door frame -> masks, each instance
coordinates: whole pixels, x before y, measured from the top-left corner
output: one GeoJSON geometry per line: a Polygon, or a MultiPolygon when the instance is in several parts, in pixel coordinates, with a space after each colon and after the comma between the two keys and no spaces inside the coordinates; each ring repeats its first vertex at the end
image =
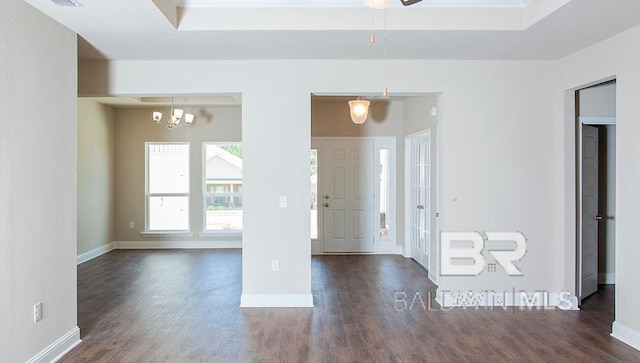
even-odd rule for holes
{"type": "Polygon", "coordinates": [[[406,136],[405,141],[405,244],[408,248],[407,253],[411,258],[416,259],[413,253],[414,249],[413,242],[413,238],[416,226],[413,223],[413,218],[416,212],[415,203],[413,192],[413,172],[414,162],[413,158],[414,154],[413,143],[414,139],[426,138],[428,147],[427,157],[430,159],[427,160],[428,172],[426,173],[428,177],[427,184],[426,198],[428,205],[429,216],[428,220],[429,228],[429,242],[428,261],[422,261],[424,254],[424,246],[420,246],[418,253],[421,261],[420,263],[427,271],[431,269],[432,257],[431,255],[433,239],[433,222],[431,216],[433,211],[432,190],[433,179],[432,176],[432,149],[431,144],[432,134],[430,129],[426,129],[406,136]]]}
{"type": "MultiPolygon", "coordinates": [[[[396,247],[397,225],[397,200],[398,196],[397,185],[397,164],[396,137],[392,136],[382,136],[378,137],[311,137],[311,149],[318,149],[318,188],[317,193],[319,197],[324,194],[323,177],[324,154],[322,149],[324,141],[356,141],[369,140],[373,141],[374,147],[374,175],[380,175],[380,165],[379,160],[380,150],[389,149],[389,173],[390,177],[389,186],[389,207],[391,216],[389,226],[389,238],[385,239],[381,238],[377,228],[374,234],[374,249],[372,253],[354,253],[357,254],[400,254],[402,250],[396,247]]],[[[329,254],[347,254],[345,253],[324,253],[324,214],[318,209],[317,217],[318,239],[311,239],[311,252],[316,255],[329,254]]],[[[379,178],[374,178],[374,205],[379,207],[380,201],[380,183],[379,178]]],[[[373,226],[379,225],[379,213],[373,213],[373,226]]]]}
{"type": "Polygon", "coordinates": [[[411,224],[409,218],[413,209],[411,205],[411,139],[418,136],[429,135],[429,159],[430,189],[429,187],[431,210],[431,217],[429,218],[430,228],[430,257],[428,275],[429,279],[438,286],[439,282],[440,260],[438,257],[440,253],[440,231],[439,218],[440,201],[439,194],[441,177],[440,172],[441,153],[440,149],[441,131],[438,124],[435,128],[436,137],[434,138],[430,127],[410,134],[405,135],[404,140],[404,243],[404,257],[411,258],[411,224]]]}

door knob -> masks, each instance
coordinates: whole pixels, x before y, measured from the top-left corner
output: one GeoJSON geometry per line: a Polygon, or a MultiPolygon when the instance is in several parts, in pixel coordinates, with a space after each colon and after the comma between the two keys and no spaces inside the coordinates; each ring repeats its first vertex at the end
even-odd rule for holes
{"type": "Polygon", "coordinates": [[[325,195],[324,197],[325,199],[329,199],[329,195],[325,195]]]}
{"type": "Polygon", "coordinates": [[[594,218],[594,219],[599,221],[602,220],[602,216],[596,215],[594,218]]]}
{"type": "Polygon", "coordinates": [[[325,207],[329,207],[329,203],[325,203],[324,206],[325,207]]]}

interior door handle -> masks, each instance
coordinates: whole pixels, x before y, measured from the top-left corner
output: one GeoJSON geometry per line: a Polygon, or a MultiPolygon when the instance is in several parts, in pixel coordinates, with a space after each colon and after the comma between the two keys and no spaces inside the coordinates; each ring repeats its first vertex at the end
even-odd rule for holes
{"type": "Polygon", "coordinates": [[[324,198],[328,200],[330,198],[329,195],[325,195],[324,198]]]}
{"type": "Polygon", "coordinates": [[[417,209],[424,209],[424,206],[420,205],[419,206],[418,204],[417,209]]]}
{"type": "Polygon", "coordinates": [[[324,206],[325,207],[329,207],[329,203],[325,203],[324,206]]]}
{"type": "Polygon", "coordinates": [[[598,221],[602,220],[602,216],[597,215],[593,218],[598,221]]]}

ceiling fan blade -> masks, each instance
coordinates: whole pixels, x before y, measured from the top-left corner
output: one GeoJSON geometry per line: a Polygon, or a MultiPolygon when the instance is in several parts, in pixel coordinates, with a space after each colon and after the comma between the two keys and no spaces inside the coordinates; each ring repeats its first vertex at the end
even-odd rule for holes
{"type": "Polygon", "coordinates": [[[423,0],[401,0],[402,5],[405,6],[409,6],[417,3],[423,0]]]}

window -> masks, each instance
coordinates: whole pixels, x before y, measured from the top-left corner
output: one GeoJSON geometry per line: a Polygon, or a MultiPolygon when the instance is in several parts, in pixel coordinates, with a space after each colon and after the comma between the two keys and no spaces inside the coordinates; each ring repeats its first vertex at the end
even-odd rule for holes
{"type": "Polygon", "coordinates": [[[186,143],[146,143],[146,166],[147,170],[146,205],[146,231],[189,231],[189,157],[190,145],[186,143]]]}
{"type": "Polygon", "coordinates": [[[380,172],[379,191],[379,198],[380,204],[379,208],[380,226],[379,235],[381,239],[389,239],[390,221],[390,169],[390,153],[389,149],[380,149],[379,152],[380,172]]]}
{"type": "Polygon", "coordinates": [[[310,172],[311,192],[310,200],[311,218],[310,229],[312,239],[318,239],[318,171],[318,152],[317,148],[312,148],[310,158],[310,172]]]}
{"type": "Polygon", "coordinates": [[[242,231],[242,167],[242,145],[238,143],[219,144],[205,143],[203,159],[204,168],[203,179],[204,211],[205,231],[242,231]]]}

